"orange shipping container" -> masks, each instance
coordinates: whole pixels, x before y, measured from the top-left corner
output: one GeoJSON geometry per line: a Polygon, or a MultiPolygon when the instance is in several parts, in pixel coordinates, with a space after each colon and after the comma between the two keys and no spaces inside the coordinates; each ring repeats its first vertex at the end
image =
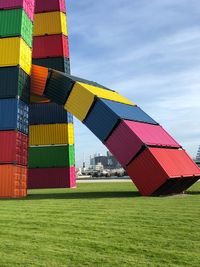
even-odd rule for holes
{"type": "Polygon", "coordinates": [[[0,197],[3,198],[16,198],[25,197],[27,194],[27,168],[23,166],[8,164],[10,165],[0,165],[0,197]]]}

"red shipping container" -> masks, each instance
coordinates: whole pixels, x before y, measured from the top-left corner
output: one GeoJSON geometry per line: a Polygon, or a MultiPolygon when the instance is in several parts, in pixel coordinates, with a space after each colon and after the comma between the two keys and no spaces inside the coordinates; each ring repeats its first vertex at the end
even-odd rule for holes
{"type": "Polygon", "coordinates": [[[57,57],[64,57],[69,58],[69,52],[68,37],[65,36],[61,34],[57,34],[53,35],[49,35],[34,37],[33,40],[33,58],[36,59],[42,58],[57,57]]]}
{"type": "Polygon", "coordinates": [[[0,131],[0,164],[11,163],[27,166],[28,154],[28,137],[20,132],[16,131],[0,131]]]}
{"type": "Polygon", "coordinates": [[[71,188],[76,186],[75,167],[71,167],[67,168],[45,168],[29,169],[28,172],[28,189],[33,189],[62,188],[71,188]]]}
{"type": "MultiPolygon", "coordinates": [[[[139,155],[139,156],[128,165],[127,170],[128,175],[129,175],[142,195],[147,196],[155,194],[157,195],[164,194],[165,188],[164,190],[165,185],[168,192],[168,188],[171,188],[170,193],[176,193],[176,190],[173,190],[173,185],[166,186],[165,183],[175,183],[179,180],[169,181],[167,180],[174,179],[187,178],[194,182],[200,178],[200,170],[198,167],[183,149],[178,149],[155,148],[148,148],[139,155]],[[158,190],[161,188],[163,190],[158,190]]],[[[188,184],[184,190],[188,188],[192,184],[188,184]]]]}
{"type": "MultiPolygon", "coordinates": [[[[34,16],[34,12],[35,0],[0,0],[0,9],[12,9],[23,8],[28,16],[33,21],[34,16]]],[[[37,2],[39,2],[38,0],[37,2]]]]}
{"type": "Polygon", "coordinates": [[[66,11],[66,9],[65,0],[47,0],[49,1],[43,0],[37,0],[36,3],[35,9],[35,13],[49,12],[52,11],[60,11],[65,13],[66,11]]]}
{"type": "Polygon", "coordinates": [[[14,198],[25,197],[27,194],[27,168],[23,166],[13,165],[0,165],[0,197],[3,198],[14,198]]]}
{"type": "Polygon", "coordinates": [[[138,122],[125,120],[120,123],[120,124],[114,131],[108,139],[105,144],[111,152],[117,159],[121,165],[125,167],[141,149],[143,145],[154,146],[180,148],[180,146],[161,126],[138,122]]]}

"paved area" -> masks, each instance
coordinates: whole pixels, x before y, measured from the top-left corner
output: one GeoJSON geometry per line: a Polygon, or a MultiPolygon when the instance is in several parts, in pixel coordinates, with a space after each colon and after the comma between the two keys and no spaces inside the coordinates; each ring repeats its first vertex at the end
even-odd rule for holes
{"type": "Polygon", "coordinates": [[[132,182],[132,180],[128,177],[117,178],[115,177],[111,177],[107,178],[77,178],[77,183],[97,183],[106,182],[110,183],[123,182],[132,182]]]}

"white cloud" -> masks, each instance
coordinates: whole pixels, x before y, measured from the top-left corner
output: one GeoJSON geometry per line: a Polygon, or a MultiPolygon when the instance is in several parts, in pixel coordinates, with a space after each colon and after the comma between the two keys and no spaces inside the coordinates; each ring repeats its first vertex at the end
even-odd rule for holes
{"type": "MultiPolygon", "coordinates": [[[[200,116],[198,116],[200,108],[200,52],[200,29],[199,25],[200,5],[196,0],[155,0],[151,1],[145,0],[136,1],[128,0],[92,1],[94,0],[74,1],[69,0],[68,4],[69,16],[68,15],[72,69],[73,74],[90,79],[95,80],[120,92],[134,101],[162,124],[179,140],[192,156],[196,154],[197,147],[200,142],[200,116]]],[[[77,150],[77,158],[80,163],[84,149],[89,156],[94,147],[94,153],[105,149],[95,137],[79,123],[76,128],[77,150]],[[89,145],[92,149],[88,149],[89,145]]]]}

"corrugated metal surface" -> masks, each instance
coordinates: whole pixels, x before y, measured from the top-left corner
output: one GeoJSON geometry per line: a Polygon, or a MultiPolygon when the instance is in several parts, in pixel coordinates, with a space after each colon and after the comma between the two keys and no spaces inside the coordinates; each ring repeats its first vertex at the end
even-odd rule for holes
{"type": "Polygon", "coordinates": [[[66,12],[65,0],[55,0],[57,1],[53,0],[55,1],[36,1],[35,12],[36,13],[48,12],[53,11],[57,11],[66,12]]]}
{"type": "Polygon", "coordinates": [[[13,98],[18,97],[23,101],[26,103],[29,103],[30,93],[30,77],[18,66],[16,67],[9,67],[3,68],[5,67],[0,68],[0,98],[13,98]]]}
{"type": "Polygon", "coordinates": [[[54,103],[48,103],[46,104],[34,104],[30,105],[29,118],[30,125],[44,124],[61,123],[69,123],[73,122],[73,117],[64,110],[63,107],[54,103]]]}
{"type": "Polygon", "coordinates": [[[148,148],[137,157],[127,168],[127,172],[139,190],[142,195],[151,195],[169,179],[176,178],[187,177],[191,177],[192,180],[194,175],[200,177],[200,169],[196,165],[190,158],[184,150],[173,149],[155,148],[148,148]]]}
{"type": "Polygon", "coordinates": [[[16,99],[0,99],[0,130],[18,130],[23,133],[28,134],[28,105],[21,101],[16,99]]]}
{"type": "Polygon", "coordinates": [[[28,45],[30,47],[32,47],[32,42],[33,24],[32,22],[27,15],[23,10],[24,9],[13,9],[11,10],[4,10],[0,11],[0,35],[1,37],[5,37],[22,36],[22,37],[28,45]]]}
{"type": "Polygon", "coordinates": [[[101,109],[108,109],[118,116],[120,118],[128,120],[143,122],[153,124],[159,124],[148,115],[140,108],[136,106],[125,105],[125,104],[107,100],[103,99],[100,99],[98,104],[99,108],[101,106],[100,110],[101,109]]]}
{"type": "Polygon", "coordinates": [[[33,147],[29,147],[29,168],[39,168],[58,167],[68,167],[73,166],[75,165],[74,150],[74,145],[65,145],[61,146],[51,146],[33,147]]]}
{"type": "Polygon", "coordinates": [[[27,194],[27,168],[22,166],[12,165],[0,165],[0,197],[3,198],[14,198],[25,197],[27,194]]]}
{"type": "Polygon", "coordinates": [[[81,90],[81,88],[75,85],[67,100],[67,101],[64,106],[64,107],[67,111],[72,113],[73,115],[81,121],[83,121],[87,115],[93,103],[94,99],[94,95],[89,92],[86,90],[85,89],[81,90]]]}
{"type": "Polygon", "coordinates": [[[79,88],[79,90],[86,90],[96,96],[100,98],[101,98],[118,102],[135,106],[136,105],[129,100],[118,93],[117,92],[108,90],[91,85],[86,84],[78,82],[75,85],[76,88],[79,88]]]}
{"type": "Polygon", "coordinates": [[[70,73],[70,63],[69,59],[62,57],[58,57],[54,58],[50,58],[38,59],[33,59],[33,64],[35,64],[41,66],[45,66],[49,68],[55,69],[62,72],[69,73],[70,73]]]}
{"type": "Polygon", "coordinates": [[[123,102],[124,103],[134,105],[134,104],[122,96],[115,92],[107,90],[93,86],[77,82],[76,82],[68,99],[64,107],[66,110],[70,112],[80,120],[83,121],[86,117],[89,111],[94,100],[95,95],[96,96],[102,98],[112,99],[115,101],[123,102]]]}
{"type": "Polygon", "coordinates": [[[115,156],[122,166],[126,166],[135,155],[139,152],[143,145],[154,146],[169,147],[180,148],[180,146],[162,127],[158,125],[154,125],[125,120],[121,122],[119,126],[113,132],[106,142],[106,146],[111,152],[115,156]]]}
{"type": "Polygon", "coordinates": [[[111,133],[112,131],[116,126],[118,122],[119,118],[119,117],[114,114],[111,110],[104,108],[104,106],[100,104],[102,103],[98,101],[94,104],[88,115],[84,121],[84,124],[100,139],[103,143],[111,133]]]}
{"type": "Polygon", "coordinates": [[[45,36],[40,36],[34,37],[33,42],[33,58],[40,58],[59,57],[64,57],[69,58],[69,54],[68,37],[65,36],[61,34],[57,34],[53,35],[45,36]]]}
{"type": "Polygon", "coordinates": [[[68,77],[57,71],[50,71],[49,79],[48,79],[46,87],[44,93],[45,96],[50,99],[54,102],[61,105],[64,105],[71,91],[74,84],[75,83],[68,78],[68,77]]]}
{"type": "Polygon", "coordinates": [[[35,0],[5,0],[1,0],[0,3],[0,9],[10,9],[23,8],[28,16],[33,21],[34,12],[35,0]]]}
{"type": "Polygon", "coordinates": [[[32,57],[32,53],[30,48],[26,44],[23,39],[18,37],[13,37],[15,38],[6,38],[0,39],[0,51],[4,51],[5,52],[0,54],[0,67],[2,67],[15,66],[20,65],[23,70],[24,70],[29,76],[31,71],[32,57]]]}
{"type": "Polygon", "coordinates": [[[44,97],[38,96],[31,94],[30,98],[30,102],[31,104],[34,103],[48,103],[51,101],[49,100],[48,99],[44,97]]]}
{"type": "Polygon", "coordinates": [[[35,14],[34,19],[34,26],[33,35],[36,36],[49,35],[56,34],[60,34],[62,33],[67,36],[68,34],[67,29],[67,25],[66,16],[64,13],[60,12],[47,12],[49,13],[45,13],[35,14]]]}
{"type": "Polygon", "coordinates": [[[29,169],[28,172],[28,189],[49,188],[69,188],[74,187],[76,186],[75,175],[75,169],[74,167],[71,167],[67,168],[45,168],[29,169]]]}
{"type": "Polygon", "coordinates": [[[37,95],[42,96],[44,92],[46,84],[46,83],[48,76],[48,70],[47,68],[35,65],[32,65],[31,82],[31,93],[37,95]]]}
{"type": "Polygon", "coordinates": [[[0,131],[0,164],[11,163],[22,165],[27,165],[28,153],[28,137],[25,135],[19,132],[15,131],[0,131]]]}
{"type": "Polygon", "coordinates": [[[29,146],[40,145],[47,145],[66,144],[74,144],[74,133],[73,124],[50,124],[48,125],[38,125],[30,126],[29,128],[30,132],[29,139],[29,146]]]}

